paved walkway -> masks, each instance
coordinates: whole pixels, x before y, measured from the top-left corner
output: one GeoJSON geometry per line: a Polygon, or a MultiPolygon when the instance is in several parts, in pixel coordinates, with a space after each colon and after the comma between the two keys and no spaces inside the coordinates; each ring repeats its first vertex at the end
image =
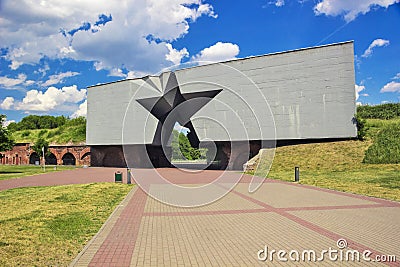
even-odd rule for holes
{"type": "MultiPolygon", "coordinates": [[[[321,258],[321,252],[328,249],[319,265],[369,266],[384,265],[376,262],[367,262],[362,259],[362,252],[371,251],[367,258],[374,259],[378,256],[396,255],[397,262],[384,264],[392,266],[400,266],[400,203],[279,181],[268,180],[253,195],[247,192],[250,176],[244,176],[239,184],[228,194],[218,201],[208,205],[196,208],[179,208],[161,203],[148,196],[139,188],[135,187],[115,211],[106,224],[71,264],[71,266],[243,266],[265,265],[309,266],[308,254],[313,252],[305,252],[305,262],[302,258],[303,251],[312,250],[316,252],[316,259],[321,258]],[[264,261],[266,247],[268,257],[272,251],[286,250],[287,254],[282,256],[287,262],[279,261],[277,251],[264,261]],[[354,261],[346,262],[346,253],[351,260],[352,250],[358,250],[360,254],[360,262],[354,261]],[[299,254],[299,261],[291,261],[289,255],[296,259],[296,250],[299,254]],[[337,240],[341,240],[340,246],[347,242],[346,248],[339,249],[337,240]],[[333,259],[338,256],[337,261],[329,260],[329,248],[333,259]]],[[[196,186],[210,182],[222,172],[212,171],[190,174],[174,169],[159,169],[160,173],[169,180],[181,184],[196,186]]],[[[151,175],[143,170],[142,174],[152,179],[151,175]]],[[[231,172],[232,177],[239,174],[231,172]]]]}
{"type": "MultiPolygon", "coordinates": [[[[115,210],[97,234],[87,245],[71,264],[71,266],[231,266],[277,265],[290,266],[310,266],[309,256],[313,259],[313,251],[317,261],[323,254],[324,260],[317,263],[323,266],[337,265],[350,266],[400,266],[400,203],[274,180],[266,180],[259,190],[251,194],[246,191],[251,177],[245,175],[236,187],[221,199],[208,205],[196,208],[179,208],[161,203],[148,196],[140,188],[135,187],[115,210]],[[367,251],[366,257],[374,261],[377,256],[383,258],[395,255],[397,262],[381,263],[363,260],[363,251],[367,251]],[[360,252],[360,261],[346,261],[346,254],[351,260],[353,255],[357,256],[356,250],[360,252]],[[278,256],[288,260],[280,261],[278,256]]],[[[89,168],[30,177],[0,182],[0,190],[13,187],[113,181],[113,173],[118,169],[102,168],[89,168]]],[[[192,174],[175,169],[159,169],[160,173],[169,180],[180,185],[197,186],[211,182],[222,173],[217,171],[208,171],[192,174]]],[[[154,179],[147,170],[139,170],[134,174],[154,179]]],[[[150,190],[164,185],[159,183],[150,185],[150,190]]],[[[235,179],[239,173],[231,172],[227,174],[235,179]]],[[[220,188],[229,187],[229,183],[215,185],[220,188]]]]}
{"type": "Polygon", "coordinates": [[[5,180],[0,180],[0,191],[13,188],[36,186],[52,186],[70,184],[80,184],[100,182],[114,182],[114,174],[116,171],[120,171],[124,173],[124,177],[126,178],[126,169],[116,168],[90,168],[79,168],[71,170],[67,170],[58,172],[53,172],[44,174],[40,174],[13,179],[5,180]]]}

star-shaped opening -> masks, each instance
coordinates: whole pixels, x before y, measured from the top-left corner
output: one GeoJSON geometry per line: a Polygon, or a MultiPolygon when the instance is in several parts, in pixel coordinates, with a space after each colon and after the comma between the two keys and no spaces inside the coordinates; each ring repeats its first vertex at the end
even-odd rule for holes
{"type": "MultiPolygon", "coordinates": [[[[188,138],[192,146],[197,148],[199,145],[199,139],[191,121],[191,117],[196,113],[212,99],[222,91],[221,89],[182,94],[179,87],[175,74],[171,72],[168,77],[168,80],[163,91],[163,95],[159,97],[154,97],[135,100],[149,111],[159,121],[157,127],[155,135],[153,139],[153,145],[160,145],[165,146],[171,135],[175,122],[189,129],[188,138]],[[184,105],[186,101],[190,101],[189,105],[184,105]],[[176,109],[178,106],[185,107],[176,109]],[[163,126],[164,130],[162,131],[163,126]]],[[[160,77],[161,82],[161,86],[163,86],[162,77],[160,77]]],[[[151,86],[155,86],[153,82],[151,86]]]]}

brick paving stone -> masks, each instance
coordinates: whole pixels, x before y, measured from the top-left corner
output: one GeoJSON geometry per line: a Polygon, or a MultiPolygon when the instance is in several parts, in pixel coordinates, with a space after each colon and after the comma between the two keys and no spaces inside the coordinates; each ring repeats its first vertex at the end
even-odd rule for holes
{"type": "MultiPolygon", "coordinates": [[[[277,208],[294,207],[307,207],[330,206],[358,205],[367,204],[377,204],[376,202],[360,199],[347,195],[339,195],[330,193],[322,194],[321,191],[306,187],[299,187],[284,183],[272,183],[266,182],[263,187],[263,190],[259,190],[251,194],[253,198],[255,198],[277,208]]],[[[234,189],[237,191],[243,193],[247,193],[248,188],[247,184],[240,184],[234,189]]]]}
{"type": "MultiPolygon", "coordinates": [[[[105,252],[107,249],[103,246],[102,246],[104,242],[113,228],[118,219],[121,215],[122,212],[134,195],[138,187],[134,187],[124,200],[120,203],[107,220],[103,225],[99,231],[92,239],[84,248],[69,266],[88,266],[90,262],[91,262],[98,251],[105,252]]],[[[94,262],[98,262],[97,258],[94,262]]]]}
{"type": "Polygon", "coordinates": [[[313,211],[297,211],[289,212],[303,219],[311,222],[330,231],[333,231],[352,240],[356,240],[361,243],[370,248],[374,248],[382,253],[390,255],[396,255],[396,258],[400,259],[400,207],[382,207],[378,208],[372,208],[348,210],[335,210],[313,211]]]}

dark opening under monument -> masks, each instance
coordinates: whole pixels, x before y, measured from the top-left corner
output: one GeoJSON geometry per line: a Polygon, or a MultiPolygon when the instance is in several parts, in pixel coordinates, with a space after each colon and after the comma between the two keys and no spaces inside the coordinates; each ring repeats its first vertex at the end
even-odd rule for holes
{"type": "Polygon", "coordinates": [[[171,150],[170,145],[170,135],[177,122],[189,130],[188,137],[193,147],[208,147],[211,154],[209,161],[218,162],[218,168],[241,169],[243,164],[261,148],[266,146],[311,142],[319,142],[352,138],[357,135],[354,117],[355,112],[354,65],[353,42],[340,43],[227,61],[164,72],[157,76],[149,76],[93,86],[88,88],[87,144],[91,146],[91,166],[170,167],[171,150]]]}

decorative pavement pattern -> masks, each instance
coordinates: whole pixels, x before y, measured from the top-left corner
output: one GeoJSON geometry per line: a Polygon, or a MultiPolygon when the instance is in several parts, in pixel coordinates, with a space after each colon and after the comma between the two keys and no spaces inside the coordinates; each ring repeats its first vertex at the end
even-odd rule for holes
{"type": "MultiPolygon", "coordinates": [[[[208,205],[195,208],[180,208],[163,204],[146,195],[140,188],[135,187],[114,211],[99,231],[72,262],[70,266],[255,266],[307,266],[314,264],[325,266],[400,266],[400,203],[391,201],[346,193],[304,185],[267,179],[257,191],[251,194],[246,191],[251,177],[244,176],[234,189],[221,199],[208,205]],[[387,259],[392,255],[396,257],[396,262],[375,262],[376,256],[387,259]],[[327,252],[323,255],[324,250],[336,250],[336,260],[331,260],[327,252]],[[352,261],[351,252],[356,250],[360,252],[360,261],[352,261]],[[286,252],[281,258],[288,261],[281,261],[278,257],[279,249],[286,252]],[[372,261],[363,260],[363,251],[371,251],[366,257],[372,261]],[[313,261],[311,250],[315,251],[317,262],[313,261]],[[294,260],[298,251],[299,261],[294,260]],[[325,260],[318,261],[322,254],[325,260]],[[346,254],[351,259],[346,262],[346,254]]],[[[60,184],[86,182],[112,181],[112,174],[118,169],[102,168],[90,168],[51,174],[53,183],[60,184]],[[68,180],[72,173],[75,178],[68,180]]],[[[178,184],[190,186],[197,186],[211,182],[219,175],[219,171],[203,171],[189,175],[184,171],[176,169],[158,169],[160,173],[169,180],[178,184]]],[[[10,185],[10,181],[0,181],[0,190],[21,186],[52,185],[47,174],[18,179],[10,185]],[[32,177],[36,177],[36,184],[31,181],[32,177]]],[[[150,175],[147,170],[136,170],[135,175],[150,175]]],[[[232,172],[232,177],[239,174],[232,172]]],[[[214,186],[225,187],[218,184],[214,186]]]]}

